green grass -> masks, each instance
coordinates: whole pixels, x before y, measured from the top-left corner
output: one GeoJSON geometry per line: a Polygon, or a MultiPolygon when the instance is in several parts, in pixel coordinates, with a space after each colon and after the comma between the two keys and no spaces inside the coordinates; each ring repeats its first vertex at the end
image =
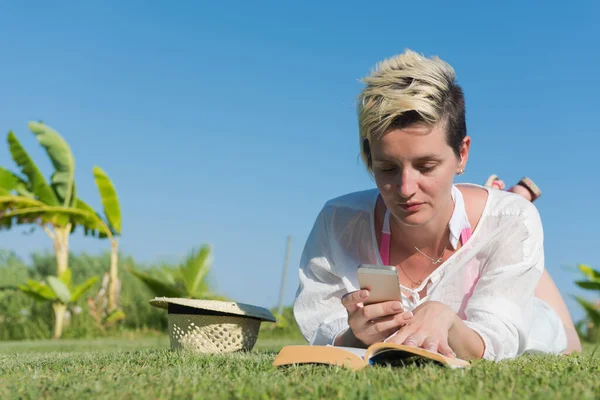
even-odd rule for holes
{"type": "Polygon", "coordinates": [[[336,398],[347,399],[416,398],[504,399],[508,398],[571,399],[597,398],[600,391],[600,350],[594,352],[594,346],[587,346],[583,355],[564,357],[540,357],[528,356],[500,363],[478,362],[469,370],[451,370],[433,366],[400,368],[372,367],[356,372],[336,367],[307,365],[276,369],[271,364],[281,345],[297,343],[297,340],[260,340],[252,352],[213,356],[206,356],[169,351],[167,337],[149,338],[14,342],[0,342],[0,398],[120,399],[189,398],[336,398]]]}

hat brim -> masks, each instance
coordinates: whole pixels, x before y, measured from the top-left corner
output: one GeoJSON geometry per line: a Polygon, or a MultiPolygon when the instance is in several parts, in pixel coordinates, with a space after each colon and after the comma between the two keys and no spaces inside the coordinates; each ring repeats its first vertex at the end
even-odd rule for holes
{"type": "Polygon", "coordinates": [[[264,308],[242,303],[211,300],[205,300],[181,298],[157,297],[149,301],[151,305],[162,309],[169,310],[169,304],[187,307],[197,310],[205,310],[211,314],[220,313],[226,315],[236,315],[259,319],[263,321],[276,322],[275,318],[270,311],[264,308]]]}

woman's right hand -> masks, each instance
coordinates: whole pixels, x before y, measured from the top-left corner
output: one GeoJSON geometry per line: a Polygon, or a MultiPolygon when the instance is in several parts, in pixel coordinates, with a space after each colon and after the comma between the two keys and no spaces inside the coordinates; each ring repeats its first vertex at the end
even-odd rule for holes
{"type": "Polygon", "coordinates": [[[362,303],[369,298],[369,290],[359,290],[345,294],[341,300],[348,313],[348,324],[350,328],[347,332],[341,335],[336,338],[335,345],[357,345],[351,342],[353,338],[358,339],[364,346],[368,346],[374,343],[382,341],[394,333],[403,325],[411,319],[413,315],[411,311],[403,312],[401,301],[390,301],[365,305],[362,303]]]}

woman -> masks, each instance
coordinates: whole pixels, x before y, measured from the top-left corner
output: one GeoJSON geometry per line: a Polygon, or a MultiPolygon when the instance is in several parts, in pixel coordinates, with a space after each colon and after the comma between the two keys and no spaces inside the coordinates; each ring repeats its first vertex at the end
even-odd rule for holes
{"type": "Polygon", "coordinates": [[[327,202],[317,219],[305,246],[300,267],[300,283],[294,305],[295,316],[306,340],[315,345],[365,346],[384,340],[418,347],[465,359],[501,360],[527,352],[559,353],[580,350],[580,344],[561,296],[544,269],[543,230],[537,209],[520,195],[470,184],[453,185],[454,175],[465,173],[471,141],[466,134],[464,97],[451,67],[437,58],[425,58],[411,51],[400,55],[384,61],[364,81],[366,85],[359,97],[358,116],[362,159],[375,180],[377,189],[349,194],[327,202]],[[356,270],[359,264],[380,264],[396,266],[403,299],[364,306],[363,302],[370,294],[359,288],[356,270]]]}

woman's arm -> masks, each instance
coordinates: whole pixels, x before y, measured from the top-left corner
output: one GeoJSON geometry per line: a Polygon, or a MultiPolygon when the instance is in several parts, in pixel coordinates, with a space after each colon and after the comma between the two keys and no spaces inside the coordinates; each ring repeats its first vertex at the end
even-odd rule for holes
{"type": "Polygon", "coordinates": [[[454,313],[453,323],[448,333],[448,343],[458,357],[465,360],[476,359],[481,359],[485,352],[485,345],[481,336],[471,329],[454,313]]]}
{"type": "Polygon", "coordinates": [[[293,308],[295,318],[304,337],[311,345],[320,345],[333,344],[333,340],[339,333],[348,328],[347,319],[347,313],[340,299],[347,291],[342,278],[337,275],[331,254],[331,244],[329,240],[328,226],[329,212],[326,204],[319,214],[308,237],[301,257],[299,273],[299,285],[296,295],[293,308]]]}
{"type": "Polygon", "coordinates": [[[489,242],[478,251],[478,256],[485,261],[478,281],[464,311],[466,318],[463,322],[449,307],[437,302],[427,302],[416,308],[413,319],[390,341],[427,348],[438,349],[443,355],[450,347],[463,358],[483,358],[495,361],[516,356],[525,352],[533,319],[533,303],[534,291],[544,270],[543,233],[541,222],[537,209],[523,198],[521,204],[517,204],[519,212],[507,208],[506,222],[498,226],[497,231],[490,234],[489,242]]]}
{"type": "Polygon", "coordinates": [[[496,231],[490,235],[495,238],[489,241],[480,254],[484,261],[480,276],[464,311],[466,326],[475,331],[483,340],[485,348],[483,358],[496,361],[520,355],[526,350],[534,319],[534,291],[544,271],[543,227],[537,208],[531,203],[518,196],[517,201],[509,207],[502,218],[506,221],[499,225],[496,231]]]}

